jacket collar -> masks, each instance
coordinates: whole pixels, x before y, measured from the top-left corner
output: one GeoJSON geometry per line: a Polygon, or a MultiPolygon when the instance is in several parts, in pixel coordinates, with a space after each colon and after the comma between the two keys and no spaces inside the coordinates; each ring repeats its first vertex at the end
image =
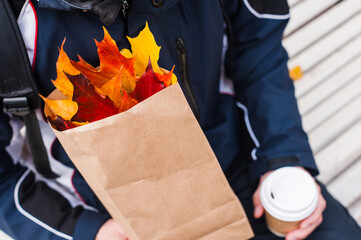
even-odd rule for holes
{"type": "MultiPolygon", "coordinates": [[[[151,21],[151,19],[165,11],[181,0],[162,0],[162,5],[157,7],[153,5],[151,0],[128,0],[129,4],[129,8],[127,11],[127,16],[126,20],[128,29],[128,35],[133,36],[141,28],[143,27],[146,21],[151,21]]],[[[94,12],[94,7],[98,4],[107,1],[97,0],[39,0],[39,6],[43,8],[55,9],[63,11],[86,10],[94,12]]],[[[115,4],[114,9],[118,11],[113,14],[118,14],[119,11],[120,1],[114,1],[106,0],[111,4],[115,4]]],[[[158,2],[161,0],[157,0],[158,2]]]]}
{"type": "Polygon", "coordinates": [[[127,22],[128,32],[129,36],[134,37],[134,34],[137,34],[141,28],[143,28],[146,21],[150,21],[155,17],[164,12],[181,0],[163,0],[163,5],[159,7],[157,7],[153,6],[152,1],[148,0],[133,0],[130,5],[126,21],[127,22]]]}

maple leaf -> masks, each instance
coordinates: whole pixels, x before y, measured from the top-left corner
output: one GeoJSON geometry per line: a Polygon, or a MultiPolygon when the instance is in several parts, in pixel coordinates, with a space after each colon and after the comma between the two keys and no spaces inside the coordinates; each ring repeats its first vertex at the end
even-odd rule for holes
{"type": "Polygon", "coordinates": [[[135,58],[132,53],[129,49],[122,49],[120,52],[124,57],[129,58],[133,58],[134,57],[135,58]]]}
{"type": "Polygon", "coordinates": [[[124,67],[121,67],[117,75],[112,78],[111,80],[107,81],[104,85],[99,88],[95,88],[97,92],[104,96],[108,96],[112,101],[113,102],[115,107],[119,108],[123,97],[123,90],[126,92],[133,92],[135,88],[136,82],[137,80],[134,75],[130,75],[128,70],[127,72],[124,67]]]}
{"type": "Polygon", "coordinates": [[[136,87],[134,93],[135,99],[139,102],[140,102],[151,96],[157,92],[165,88],[165,84],[158,79],[152,67],[151,61],[149,59],[149,63],[144,73],[141,77],[139,81],[137,82],[136,87]]]}
{"type": "Polygon", "coordinates": [[[295,81],[296,80],[297,80],[303,77],[303,75],[302,68],[300,66],[296,66],[296,67],[290,70],[289,71],[290,78],[295,81]]]}
{"type": "Polygon", "coordinates": [[[117,108],[120,106],[122,98],[122,82],[121,71],[120,69],[119,73],[110,80],[108,81],[103,85],[99,88],[96,88],[96,91],[102,95],[104,96],[108,96],[109,98],[113,103],[116,108],[117,108]]]}
{"type": "MultiPolygon", "coordinates": [[[[159,74],[164,73],[162,68],[158,66],[159,55],[161,47],[157,45],[154,36],[150,30],[147,21],[143,30],[137,36],[133,38],[127,37],[130,43],[132,52],[127,49],[122,49],[120,53],[128,58],[135,56],[136,59],[135,64],[135,73],[138,77],[142,75],[147,68],[149,59],[151,60],[152,65],[154,72],[159,74]]],[[[170,85],[176,83],[177,83],[177,78],[174,73],[171,77],[170,85]]]]}
{"type": "Polygon", "coordinates": [[[137,104],[138,102],[137,100],[129,96],[126,92],[127,91],[123,91],[123,95],[122,98],[121,103],[118,109],[119,112],[123,112],[129,109],[137,104]]]}
{"type": "MultiPolygon", "coordinates": [[[[114,77],[114,73],[109,73],[103,72],[101,73],[99,68],[94,67],[79,56],[78,55],[79,61],[77,62],[71,60],[72,65],[81,73],[86,76],[93,85],[97,87],[101,87],[103,85],[112,78],[114,77]]],[[[71,74],[74,75],[78,75],[76,74],[71,74]]]]}
{"type": "Polygon", "coordinates": [[[135,61],[135,58],[131,56],[130,57],[126,57],[121,54],[114,40],[110,36],[107,30],[103,26],[104,34],[104,38],[101,42],[95,41],[96,45],[98,48],[98,53],[100,62],[100,66],[97,68],[94,67],[79,56],[78,55],[79,61],[77,62],[72,61],[73,66],[78,69],[81,73],[87,77],[92,84],[98,88],[102,88],[102,86],[115,77],[119,72],[122,67],[122,73],[127,76],[127,79],[123,79],[123,88],[128,92],[134,91],[136,79],[135,77],[130,77],[135,75],[134,65],[135,61]]]}
{"type": "Polygon", "coordinates": [[[108,73],[108,74],[112,73],[113,76],[121,74],[122,82],[122,88],[126,90],[129,93],[134,91],[137,79],[135,77],[135,57],[130,56],[128,57],[123,56],[119,50],[115,42],[111,37],[106,29],[103,26],[104,34],[104,39],[100,42],[95,41],[98,48],[98,53],[100,61],[100,72],[108,73]]]}
{"type": "Polygon", "coordinates": [[[74,87],[73,96],[73,101],[78,102],[78,112],[73,116],[72,121],[83,122],[91,122],[95,121],[117,114],[118,112],[117,108],[113,104],[111,100],[107,97],[103,98],[96,92],[94,87],[89,81],[83,74],[75,75],[71,75],[65,74],[72,83],[74,87]]]}
{"type": "Polygon", "coordinates": [[[53,116],[55,117],[48,116],[47,118],[48,122],[52,125],[52,127],[58,130],[58,131],[62,131],[76,127],[78,126],[74,124],[74,123],[68,120],[64,120],[62,117],[58,116],[53,116]]]}
{"type": "Polygon", "coordinates": [[[65,43],[65,38],[62,43],[61,47],[59,50],[59,56],[56,65],[57,72],[57,76],[56,80],[52,81],[55,87],[67,97],[71,99],[73,91],[73,86],[64,73],[65,72],[72,75],[76,75],[80,73],[72,64],[71,61],[65,52],[63,48],[65,43]]]}
{"type": "Polygon", "coordinates": [[[60,116],[61,118],[65,120],[69,120],[77,113],[78,109],[78,104],[75,102],[71,100],[65,99],[55,100],[51,100],[46,98],[41,95],[40,96],[48,106],[52,112],[56,115],[60,116]]]}
{"type": "Polygon", "coordinates": [[[117,46],[115,41],[112,39],[107,30],[103,27],[104,33],[104,39],[100,42],[95,41],[98,48],[98,52],[100,63],[100,69],[107,69],[109,66],[109,71],[114,71],[114,68],[118,69],[124,65],[125,65],[125,68],[129,70],[133,75],[134,73],[134,62],[136,60],[131,57],[127,58],[121,54],[117,46]]]}
{"type": "MultiPolygon", "coordinates": [[[[147,68],[148,64],[149,58],[154,65],[153,67],[155,71],[159,72],[158,65],[159,54],[161,47],[157,45],[154,37],[150,30],[147,21],[145,27],[142,31],[141,30],[137,37],[133,38],[127,37],[131,45],[132,55],[136,57],[135,68],[135,72],[137,76],[141,76],[147,68]]],[[[130,56],[129,51],[123,50],[127,56],[130,56]]]]}
{"type": "Polygon", "coordinates": [[[162,68],[160,68],[162,72],[163,73],[156,73],[155,71],[155,74],[159,81],[163,82],[166,88],[167,87],[171,85],[175,83],[173,83],[173,78],[172,78],[174,74],[173,73],[174,69],[174,65],[171,71],[166,70],[162,68]]]}
{"type": "Polygon", "coordinates": [[[125,66],[123,66],[120,70],[118,74],[120,75],[121,80],[122,84],[122,88],[128,93],[130,93],[134,92],[136,85],[137,80],[138,82],[138,78],[128,70],[127,70],[125,66]]]}

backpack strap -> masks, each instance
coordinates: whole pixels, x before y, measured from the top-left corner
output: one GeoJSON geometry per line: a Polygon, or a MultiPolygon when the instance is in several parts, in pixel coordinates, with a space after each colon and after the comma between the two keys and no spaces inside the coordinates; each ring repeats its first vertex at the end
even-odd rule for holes
{"type": "Polygon", "coordinates": [[[227,74],[230,78],[231,77],[233,76],[233,72],[234,64],[232,56],[233,43],[234,39],[233,32],[230,19],[227,13],[226,8],[224,2],[224,0],[219,0],[222,11],[222,13],[226,27],[226,31],[228,43],[228,49],[226,53],[227,59],[229,59],[228,65],[230,66],[226,69],[226,76],[227,74]]]}
{"type": "Polygon", "coordinates": [[[44,176],[50,178],[54,178],[58,176],[52,172],[48,158],[47,152],[43,142],[38,121],[36,117],[35,111],[40,105],[40,100],[38,94],[36,83],[34,78],[24,42],[14,15],[8,0],[0,0],[0,20],[1,24],[0,39],[0,100],[2,99],[4,108],[9,112],[15,115],[23,117],[27,131],[27,135],[35,166],[38,172],[44,176]]]}
{"type": "Polygon", "coordinates": [[[19,16],[23,7],[24,7],[25,3],[28,0],[10,0],[9,3],[16,19],[18,19],[19,16]]]}

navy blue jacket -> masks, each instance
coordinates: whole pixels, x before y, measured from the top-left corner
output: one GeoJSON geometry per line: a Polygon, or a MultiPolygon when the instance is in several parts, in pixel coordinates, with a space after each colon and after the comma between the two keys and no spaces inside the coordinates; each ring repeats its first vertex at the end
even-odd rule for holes
{"type": "MultiPolygon", "coordinates": [[[[315,175],[317,170],[306,135],[303,131],[294,93],[294,86],[288,75],[287,62],[288,56],[281,44],[282,35],[289,18],[287,0],[270,5],[268,0],[226,0],[222,1],[216,0],[164,0],[157,6],[150,1],[132,0],[125,16],[119,15],[107,29],[121,49],[130,47],[125,36],[135,37],[148,21],[151,30],[161,48],[159,65],[169,70],[175,64],[175,72],[189,103],[213,149],[227,178],[236,193],[245,185],[256,182],[262,174],[269,170],[288,165],[303,166],[315,175]]],[[[68,239],[81,240],[94,239],[99,227],[110,217],[67,156],[39,112],[39,119],[49,152],[52,170],[62,177],[55,180],[46,179],[37,173],[32,165],[24,135],[23,124],[21,120],[5,112],[0,112],[0,228],[16,239],[68,239]]],[[[54,88],[50,80],[56,78],[55,66],[62,40],[66,37],[65,50],[71,59],[77,60],[77,54],[95,66],[99,64],[94,39],[102,40],[103,34],[99,17],[91,11],[82,11],[73,6],[69,7],[61,0],[42,1],[33,1],[26,6],[22,14],[34,16],[34,26],[20,14],[19,22],[30,26],[22,28],[24,37],[28,36],[25,30],[34,32],[34,41],[26,41],[40,88],[40,94],[47,96],[54,88]]]]}

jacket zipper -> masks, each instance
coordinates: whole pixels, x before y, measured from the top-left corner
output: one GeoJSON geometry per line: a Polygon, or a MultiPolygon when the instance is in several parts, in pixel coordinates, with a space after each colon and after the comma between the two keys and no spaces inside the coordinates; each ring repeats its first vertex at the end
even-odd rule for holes
{"type": "Polygon", "coordinates": [[[233,76],[233,68],[234,64],[232,56],[233,40],[234,39],[233,32],[231,24],[230,19],[225,8],[224,2],[223,0],[219,0],[222,12],[223,17],[226,25],[226,31],[228,42],[228,48],[227,53],[229,57],[230,61],[229,62],[229,73],[230,77],[233,76]]]}
{"type": "Polygon", "coordinates": [[[129,4],[127,0],[121,0],[121,8],[124,19],[126,19],[127,15],[127,11],[129,7],[129,4]]]}
{"type": "Polygon", "coordinates": [[[187,52],[183,37],[179,37],[176,41],[177,49],[178,60],[179,60],[181,72],[183,79],[182,83],[183,89],[184,92],[187,98],[191,108],[196,118],[199,119],[199,107],[191,87],[189,80],[188,72],[187,59],[187,52]]]}

